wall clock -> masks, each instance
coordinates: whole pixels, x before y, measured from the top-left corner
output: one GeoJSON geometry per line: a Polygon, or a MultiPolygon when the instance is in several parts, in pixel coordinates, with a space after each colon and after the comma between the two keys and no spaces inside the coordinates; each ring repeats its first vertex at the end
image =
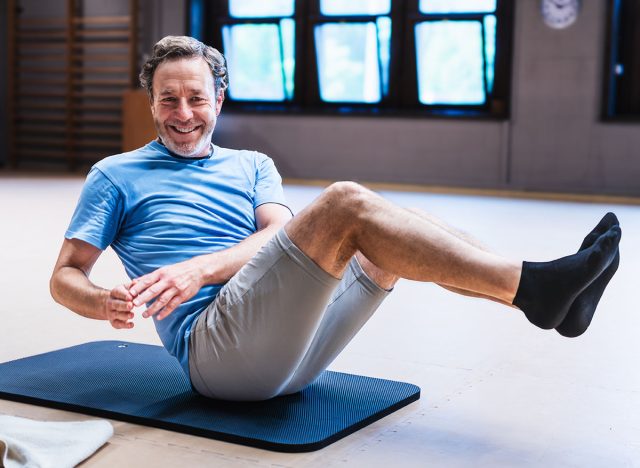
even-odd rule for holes
{"type": "Polygon", "coordinates": [[[573,24],[577,19],[580,8],[580,0],[541,0],[541,11],[544,22],[550,27],[557,29],[565,28],[573,24]]]}

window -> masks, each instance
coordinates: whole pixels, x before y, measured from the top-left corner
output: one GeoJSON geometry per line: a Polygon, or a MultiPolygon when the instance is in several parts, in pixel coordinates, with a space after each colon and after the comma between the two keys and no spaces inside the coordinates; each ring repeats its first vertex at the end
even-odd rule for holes
{"type": "Polygon", "coordinates": [[[419,7],[420,13],[425,15],[424,21],[416,22],[415,29],[418,90],[419,101],[424,104],[460,104],[483,105],[491,91],[495,49],[495,14],[496,0],[453,2],[420,0],[419,7]],[[462,20],[456,17],[465,8],[462,12],[467,14],[462,20]]]}
{"type": "Polygon", "coordinates": [[[407,20],[411,42],[409,42],[410,56],[405,58],[406,82],[405,102],[416,102],[434,112],[471,114],[475,113],[498,117],[508,117],[508,103],[510,87],[511,32],[514,2],[495,0],[418,0],[416,10],[412,11],[407,20]]]}
{"type": "Polygon", "coordinates": [[[633,0],[609,0],[608,11],[608,40],[607,55],[605,60],[603,112],[603,118],[607,120],[620,120],[631,119],[636,120],[640,118],[640,57],[638,53],[640,46],[640,2],[633,0]]]}
{"type": "MultiPolygon", "coordinates": [[[[221,41],[214,41],[226,57],[230,82],[226,95],[231,101],[246,102],[282,102],[291,101],[294,95],[295,51],[295,0],[230,0],[226,2],[216,2],[222,5],[216,15],[219,21],[218,28],[221,35],[221,41]]],[[[197,28],[198,34],[203,41],[211,43],[201,24],[194,25],[194,14],[208,16],[202,2],[192,1],[190,6],[192,31],[197,28]]],[[[195,18],[195,22],[200,22],[201,18],[195,18]]]]}
{"type": "Polygon", "coordinates": [[[388,92],[391,27],[391,0],[358,0],[347,2],[339,0],[320,0],[320,13],[323,17],[313,22],[314,43],[320,100],[324,102],[353,103],[379,103],[388,92]]]}
{"type": "Polygon", "coordinates": [[[506,0],[239,0],[190,0],[191,34],[219,48],[227,57],[230,81],[228,103],[241,109],[268,108],[298,111],[430,114],[459,116],[472,115],[506,118],[509,111],[511,33],[514,2],[506,0]]]}

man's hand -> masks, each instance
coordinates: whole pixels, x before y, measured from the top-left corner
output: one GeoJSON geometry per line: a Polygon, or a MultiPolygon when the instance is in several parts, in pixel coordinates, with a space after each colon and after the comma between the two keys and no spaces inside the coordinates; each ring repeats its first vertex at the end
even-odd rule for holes
{"type": "Polygon", "coordinates": [[[120,329],[124,328],[127,329],[133,328],[134,324],[130,321],[135,316],[132,312],[134,306],[133,302],[133,296],[129,293],[128,288],[130,285],[121,285],[114,288],[110,291],[105,303],[106,312],[106,316],[113,328],[120,329]]]}
{"type": "Polygon", "coordinates": [[[158,320],[162,320],[171,313],[181,304],[197,294],[204,284],[204,276],[198,257],[180,263],[163,267],[153,272],[133,280],[132,284],[128,290],[133,299],[133,305],[139,306],[155,299],[152,305],[143,313],[143,317],[148,317],[156,315],[158,320]]]}
{"type": "Polygon", "coordinates": [[[206,284],[221,284],[227,281],[258,252],[292,216],[289,209],[276,203],[266,203],[256,208],[255,212],[258,231],[234,246],[223,250],[195,257],[177,264],[166,266],[133,280],[128,290],[132,297],[134,306],[140,306],[154,299],[154,303],[143,313],[143,317],[155,316],[159,321],[168,316],[181,304],[193,297],[206,284]]]}

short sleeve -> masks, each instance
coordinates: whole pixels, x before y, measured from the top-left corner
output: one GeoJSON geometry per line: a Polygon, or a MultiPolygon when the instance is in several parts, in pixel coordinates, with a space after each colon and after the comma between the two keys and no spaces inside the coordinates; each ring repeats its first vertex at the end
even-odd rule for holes
{"type": "Polygon", "coordinates": [[[254,190],[254,209],[263,204],[268,203],[275,203],[287,206],[282,187],[282,180],[271,158],[259,153],[258,152],[256,182],[254,190]]]}
{"type": "Polygon", "coordinates": [[[94,167],[89,173],[84,185],[77,205],[68,229],[65,234],[65,238],[82,240],[102,250],[106,249],[116,237],[121,221],[123,210],[123,200],[120,192],[108,178],[98,169],[94,167]]]}

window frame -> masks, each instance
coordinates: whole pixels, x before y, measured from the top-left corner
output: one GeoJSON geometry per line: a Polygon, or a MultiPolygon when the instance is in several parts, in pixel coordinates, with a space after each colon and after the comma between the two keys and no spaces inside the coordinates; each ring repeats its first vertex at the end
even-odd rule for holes
{"type": "MultiPolygon", "coordinates": [[[[415,25],[421,21],[450,19],[457,20],[472,19],[481,21],[484,45],[484,18],[488,13],[423,14],[419,12],[419,0],[391,0],[391,12],[387,15],[322,15],[320,11],[320,1],[295,0],[295,12],[291,18],[295,21],[295,50],[294,95],[292,100],[280,102],[239,100],[227,99],[224,107],[239,113],[284,113],[320,115],[334,115],[430,117],[462,119],[507,120],[510,116],[511,73],[514,8],[514,3],[509,0],[497,0],[495,14],[497,21],[495,41],[494,81],[491,93],[487,93],[487,101],[481,105],[425,105],[418,101],[417,61],[415,57],[415,25]],[[388,16],[392,22],[390,50],[388,94],[377,103],[352,103],[326,102],[321,100],[315,46],[314,25],[326,23],[374,21],[381,16],[388,16]]],[[[208,44],[212,44],[223,52],[222,26],[230,24],[263,23],[280,21],[281,17],[269,18],[232,18],[229,13],[228,1],[211,0],[188,0],[187,27],[188,33],[208,44]],[[193,31],[191,27],[192,3],[199,3],[206,18],[213,18],[214,27],[204,31],[193,31]]],[[[486,87],[486,65],[483,72],[486,87]]]]}

